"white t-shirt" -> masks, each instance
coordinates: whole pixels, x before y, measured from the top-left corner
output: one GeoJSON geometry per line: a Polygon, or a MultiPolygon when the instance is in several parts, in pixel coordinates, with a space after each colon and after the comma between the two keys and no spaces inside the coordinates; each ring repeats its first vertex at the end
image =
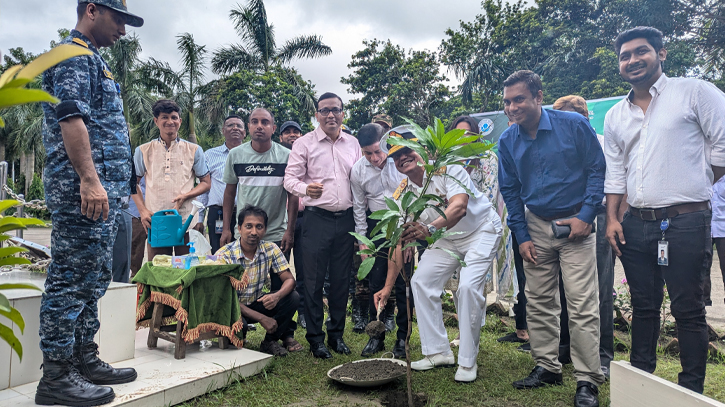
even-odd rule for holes
{"type": "MultiPolygon", "coordinates": [[[[445,172],[450,176],[434,175],[427,193],[437,195],[444,199],[445,204],[439,208],[445,212],[449,198],[459,194],[467,194],[466,190],[454,180],[449,177],[453,177],[467,187],[474,195],[469,197],[466,215],[453,227],[447,230],[453,232],[465,232],[462,234],[454,235],[447,238],[453,240],[465,238],[471,232],[477,231],[484,222],[494,213],[490,201],[479,191],[462,165],[446,166],[445,172]]],[[[417,186],[406,177],[392,196],[399,203],[407,191],[414,191],[417,195],[421,194],[422,186],[417,186]]],[[[439,213],[432,208],[428,208],[422,214],[418,221],[428,224],[440,217],[439,213]]]]}

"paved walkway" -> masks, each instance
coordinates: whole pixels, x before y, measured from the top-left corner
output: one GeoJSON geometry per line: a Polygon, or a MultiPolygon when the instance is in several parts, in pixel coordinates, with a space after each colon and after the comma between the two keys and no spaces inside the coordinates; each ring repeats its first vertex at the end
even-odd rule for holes
{"type": "MultiPolygon", "coordinates": [[[[715,252],[711,271],[712,287],[712,295],[713,306],[707,308],[707,318],[709,323],[718,330],[725,331],[725,288],[719,266],[719,260],[715,252]]],[[[24,238],[39,244],[50,246],[50,228],[32,228],[24,231],[24,238]]],[[[617,260],[615,268],[615,288],[619,289],[622,285],[622,280],[624,277],[624,272],[621,263],[617,260]]]]}

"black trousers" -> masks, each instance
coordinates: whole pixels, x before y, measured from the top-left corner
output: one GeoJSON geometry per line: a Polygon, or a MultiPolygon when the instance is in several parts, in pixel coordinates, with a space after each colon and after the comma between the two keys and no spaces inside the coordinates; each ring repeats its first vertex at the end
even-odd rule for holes
{"type": "Polygon", "coordinates": [[[677,376],[679,385],[702,394],[705,380],[708,339],[704,299],[704,281],[712,255],[711,224],[712,212],[707,210],[679,215],[670,219],[670,224],[665,233],[665,238],[669,243],[669,266],[658,266],[658,243],[662,238],[659,221],[645,221],[627,212],[622,223],[626,244],[618,246],[622,253],[621,259],[630,289],[633,308],[631,362],[633,366],[651,373],[656,369],[656,352],[660,326],[660,315],[664,294],[663,290],[665,283],[671,302],[671,311],[677,326],[682,372],[677,376]]]}
{"type": "MultiPolygon", "coordinates": [[[[217,234],[215,230],[216,222],[222,215],[221,213],[223,210],[222,206],[212,205],[207,208],[207,224],[210,244],[212,248],[211,250],[212,254],[216,253],[220,247],[220,243],[221,233],[217,234]]],[[[228,220],[232,234],[235,232],[236,220],[236,209],[235,207],[232,218],[228,220]]]]}
{"type": "Polygon", "coordinates": [[[526,283],[526,279],[524,271],[523,259],[519,251],[519,245],[513,232],[511,233],[516,276],[519,289],[517,296],[517,302],[513,307],[515,322],[517,330],[527,330],[528,326],[526,320],[526,310],[527,300],[524,292],[526,283]]]}
{"type": "MultiPolygon", "coordinates": [[[[387,252],[379,253],[377,258],[368,276],[369,284],[369,313],[371,321],[375,319],[377,314],[377,310],[374,303],[374,294],[379,291],[384,287],[387,276],[388,267],[387,252]]],[[[399,274],[395,282],[394,290],[397,309],[396,322],[397,328],[397,339],[405,339],[408,327],[408,308],[406,302],[406,291],[405,282],[402,275],[399,274]]],[[[412,276],[413,262],[404,263],[403,270],[408,278],[412,276]]],[[[368,218],[368,238],[370,233],[376,225],[377,221],[368,218]]],[[[413,294],[410,294],[410,311],[414,308],[413,294]]],[[[383,242],[374,242],[377,244],[383,242]]]]}
{"type": "MultiPolygon", "coordinates": [[[[299,302],[299,294],[294,290],[280,300],[274,309],[270,310],[266,309],[259,299],[251,304],[247,305],[247,307],[266,316],[274,318],[277,323],[277,328],[275,332],[271,334],[267,333],[264,340],[267,341],[276,341],[294,336],[294,328],[292,323],[292,319],[297,309],[299,302]]],[[[248,323],[255,323],[260,322],[254,319],[245,317],[243,320],[243,334],[245,339],[248,328],[248,323]]]]}
{"type": "Polygon", "coordinates": [[[296,222],[294,238],[293,249],[294,264],[296,276],[296,290],[300,297],[298,312],[299,316],[304,314],[304,286],[305,288],[304,279],[304,262],[303,260],[302,235],[304,211],[299,212],[296,222]]]}
{"type": "Polygon", "coordinates": [[[354,237],[348,233],[354,231],[354,221],[351,209],[346,210],[342,216],[335,216],[330,212],[314,207],[307,207],[303,223],[302,241],[304,268],[305,317],[307,324],[306,338],[310,344],[323,342],[325,337],[322,327],[324,319],[322,296],[325,275],[329,268],[330,289],[328,295],[329,314],[330,318],[327,328],[328,340],[339,339],[343,336],[349,291],[349,275],[352,264],[354,237]]]}

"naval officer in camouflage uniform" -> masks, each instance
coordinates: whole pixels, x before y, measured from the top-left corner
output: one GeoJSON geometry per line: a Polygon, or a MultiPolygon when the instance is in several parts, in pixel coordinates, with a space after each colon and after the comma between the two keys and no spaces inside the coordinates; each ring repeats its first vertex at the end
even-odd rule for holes
{"type": "Polygon", "coordinates": [[[98,358],[94,337],[99,328],[97,302],[104,294],[112,278],[111,255],[117,228],[115,221],[122,197],[129,195],[132,172],[130,143],[118,88],[108,66],[99,53],[98,48],[112,46],[125,32],[125,24],[139,27],[144,23],[141,18],[128,13],[125,0],[78,0],[78,21],[75,29],[61,43],[87,48],[94,54],[69,59],[48,70],[43,77],[43,88],[61,101],[57,105],[43,104],[44,115],[43,140],[47,154],[44,181],[46,200],[53,221],[52,242],[52,261],[49,266],[40,312],[40,346],[43,353],[43,376],[39,383],[35,398],[36,404],[97,405],[111,402],[115,396],[112,388],[104,386],[134,381],[137,375],[135,369],[114,369],[98,358]]]}

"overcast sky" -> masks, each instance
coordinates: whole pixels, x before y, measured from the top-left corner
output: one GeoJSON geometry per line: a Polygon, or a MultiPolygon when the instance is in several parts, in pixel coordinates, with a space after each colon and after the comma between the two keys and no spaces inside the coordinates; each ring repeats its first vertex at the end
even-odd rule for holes
{"type": "MultiPolygon", "coordinates": [[[[278,46],[298,35],[318,34],[333,51],[332,55],[315,60],[296,60],[292,62],[305,79],[312,81],[318,95],[328,90],[337,93],[347,101],[353,96],[348,94],[346,86],[340,83],[340,78],[351,73],[347,67],[352,54],[360,50],[364,39],[387,39],[406,48],[437,50],[447,28],[459,26],[459,20],[472,21],[481,10],[480,2],[476,0],[365,0],[266,0],[268,18],[274,26],[278,46]]],[[[177,68],[179,57],[176,48],[176,35],[186,31],[192,33],[197,43],[206,45],[210,51],[239,40],[228,17],[230,9],[239,2],[232,0],[127,0],[129,11],[144,18],[146,23],[140,28],[126,27],[139,35],[143,49],[143,58],[152,57],[168,62],[177,68]]],[[[76,20],[75,11],[77,0],[0,0],[0,50],[5,54],[10,47],[22,47],[27,51],[35,53],[48,49],[50,40],[56,39],[58,28],[74,28],[76,20]]]]}

